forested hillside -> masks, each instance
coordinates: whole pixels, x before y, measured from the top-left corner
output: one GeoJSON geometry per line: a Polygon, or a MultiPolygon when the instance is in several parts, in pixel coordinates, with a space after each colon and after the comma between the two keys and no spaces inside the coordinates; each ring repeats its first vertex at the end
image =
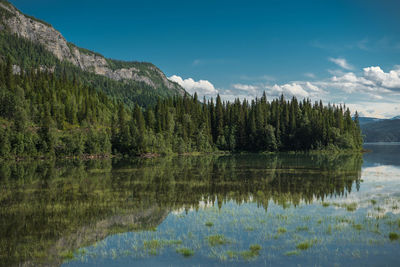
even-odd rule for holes
{"type": "Polygon", "coordinates": [[[365,137],[364,138],[365,142],[400,142],[400,119],[388,119],[383,121],[372,122],[362,125],[362,133],[365,137]]]}
{"type": "Polygon", "coordinates": [[[74,75],[63,72],[59,74],[35,69],[24,71],[17,75],[13,74],[13,62],[9,56],[6,64],[0,64],[0,157],[7,158],[34,156],[79,156],[85,154],[122,154],[134,156],[146,153],[160,153],[209,152],[217,150],[258,152],[263,151],[280,151],[334,148],[345,149],[361,149],[362,140],[357,120],[353,122],[349,111],[340,106],[323,106],[321,102],[313,104],[308,100],[298,101],[295,97],[290,101],[285,100],[283,96],[270,102],[264,96],[251,102],[237,100],[233,103],[222,102],[220,97],[203,104],[194,96],[177,96],[165,99],[158,98],[157,103],[144,109],[137,104],[131,108],[82,82],[74,75]]]}
{"type": "MultiPolygon", "coordinates": [[[[113,99],[124,102],[127,106],[133,108],[136,103],[141,106],[154,105],[159,97],[171,97],[178,94],[176,91],[161,87],[159,89],[155,89],[144,82],[140,82],[129,80],[120,81],[116,80],[90,72],[84,71],[68,62],[62,62],[58,59],[42,45],[0,30],[0,61],[5,63],[7,56],[11,58],[14,66],[18,72],[27,70],[38,69],[51,72],[58,76],[63,76],[74,77],[81,83],[94,88],[98,91],[104,93],[113,99]]],[[[149,63],[143,63],[110,61],[116,64],[124,64],[139,65],[136,67],[147,66],[152,67],[153,65],[149,63]]]]}
{"type": "Polygon", "coordinates": [[[109,59],[98,53],[77,46],[69,42],[55,29],[48,23],[23,13],[6,0],[0,0],[0,61],[4,62],[9,55],[14,63],[14,72],[29,71],[34,68],[39,68],[59,75],[75,76],[81,83],[94,88],[116,100],[122,101],[129,107],[133,108],[136,103],[141,106],[154,105],[159,97],[169,97],[186,94],[185,90],[178,84],[167,79],[164,73],[153,64],[145,62],[131,62],[109,59]]]}
{"type": "Polygon", "coordinates": [[[80,83],[74,79],[70,79],[66,76],[60,77],[52,73],[42,72],[36,69],[13,76],[11,59],[9,58],[6,65],[0,64],[0,118],[1,122],[0,133],[0,157],[33,156],[56,156],[109,153],[111,149],[109,130],[110,119],[115,110],[115,103],[103,93],[80,83]]]}

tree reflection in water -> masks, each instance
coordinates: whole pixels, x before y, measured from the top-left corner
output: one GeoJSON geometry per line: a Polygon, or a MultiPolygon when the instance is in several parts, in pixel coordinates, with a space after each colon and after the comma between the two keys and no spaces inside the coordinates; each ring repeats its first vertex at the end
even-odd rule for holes
{"type": "Polygon", "coordinates": [[[246,202],[255,202],[266,210],[270,201],[284,206],[290,203],[296,206],[302,201],[309,203],[335,195],[341,196],[351,192],[354,182],[359,189],[362,160],[362,155],[301,155],[280,154],[276,155],[253,155],[199,156],[125,160],[106,160],[78,161],[1,163],[0,178],[0,262],[5,265],[35,264],[60,265],[69,252],[94,243],[112,234],[123,232],[151,229],[160,224],[172,210],[198,209],[203,202],[217,203],[219,207],[230,200],[240,204],[246,202]]]}

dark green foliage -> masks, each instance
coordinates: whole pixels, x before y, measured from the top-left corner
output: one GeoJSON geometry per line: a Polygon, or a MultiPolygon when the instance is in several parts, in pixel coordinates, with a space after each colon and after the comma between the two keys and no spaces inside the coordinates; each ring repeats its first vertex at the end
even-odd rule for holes
{"type": "Polygon", "coordinates": [[[65,73],[61,75],[34,70],[16,75],[12,73],[12,61],[9,57],[6,64],[0,64],[0,114],[2,122],[0,132],[2,139],[0,146],[1,157],[5,157],[46,155],[51,156],[76,156],[87,154],[119,153],[133,156],[146,153],[166,153],[209,152],[217,150],[262,152],[263,151],[301,151],[315,149],[360,149],[362,142],[357,119],[353,120],[349,111],[340,106],[323,106],[321,102],[313,104],[307,99],[299,103],[295,97],[289,102],[282,97],[271,102],[267,101],[265,96],[250,103],[246,101],[223,102],[218,95],[215,106],[213,100],[203,103],[197,102],[197,96],[192,97],[188,96],[163,99],[159,98],[155,104],[144,110],[137,103],[131,110],[122,103],[117,104],[104,94],[78,80],[78,75],[71,76],[65,73]]]}
{"type": "Polygon", "coordinates": [[[296,98],[286,102],[283,97],[268,103],[265,96],[250,103],[237,100],[233,103],[226,102],[222,103],[221,98],[217,96],[216,105],[212,100],[203,104],[190,97],[184,96],[158,101],[155,107],[148,107],[144,116],[142,111],[137,105],[134,109],[131,121],[127,121],[127,115],[120,111],[117,120],[119,124],[114,127],[113,150],[126,154],[133,155],[152,152],[163,153],[173,152],[180,153],[199,151],[203,152],[217,150],[262,152],[266,151],[297,151],[331,149],[337,149],[357,150],[361,149],[362,141],[357,120],[353,121],[350,115],[350,111],[341,106],[323,106],[322,102],[316,102],[313,106],[309,100],[304,100],[299,103],[296,98]]]}
{"type": "Polygon", "coordinates": [[[98,154],[111,153],[111,144],[109,130],[112,115],[115,109],[115,104],[107,97],[93,88],[67,79],[59,78],[53,74],[34,70],[18,75],[14,75],[11,68],[12,64],[10,57],[5,65],[0,63],[0,157],[5,158],[33,156],[78,156],[84,154],[98,154]]]}
{"type": "Polygon", "coordinates": [[[148,153],[165,153],[211,152],[216,150],[261,152],[268,151],[299,151],[327,149],[340,149],[357,150],[361,149],[362,141],[357,117],[353,120],[350,115],[350,111],[341,106],[323,106],[322,102],[311,103],[309,99],[298,102],[295,97],[290,101],[285,100],[283,96],[268,103],[265,93],[261,99],[246,101],[223,102],[218,95],[215,103],[212,99],[206,103],[197,102],[197,95],[159,99],[153,105],[149,104],[145,110],[137,103],[132,107],[121,102],[117,103],[95,88],[81,81],[92,74],[77,71],[70,74],[66,68],[61,72],[50,73],[37,70],[25,71],[15,75],[12,70],[12,58],[8,57],[6,64],[0,64],[0,135],[2,139],[0,146],[1,157],[32,156],[79,156],[85,154],[94,154],[115,153],[133,156],[148,153]]]}

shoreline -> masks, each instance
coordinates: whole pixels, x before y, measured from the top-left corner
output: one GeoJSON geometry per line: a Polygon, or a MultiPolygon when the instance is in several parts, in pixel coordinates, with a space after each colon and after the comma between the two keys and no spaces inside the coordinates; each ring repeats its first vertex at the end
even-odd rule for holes
{"type": "Polygon", "coordinates": [[[81,161],[97,160],[119,158],[151,159],[169,156],[189,156],[221,155],[219,156],[228,155],[248,155],[252,154],[267,155],[276,155],[280,154],[299,155],[321,155],[352,154],[359,153],[363,154],[372,152],[372,150],[364,148],[360,150],[319,150],[297,151],[266,151],[262,152],[240,151],[235,152],[227,151],[199,152],[170,153],[159,153],[153,152],[145,153],[135,156],[125,156],[121,154],[85,154],[78,156],[64,156],[60,157],[52,156],[48,157],[42,155],[42,156],[31,157],[29,156],[10,158],[0,158],[0,162],[11,161],[20,162],[34,160],[46,161],[47,160],[83,160],[81,161]]]}

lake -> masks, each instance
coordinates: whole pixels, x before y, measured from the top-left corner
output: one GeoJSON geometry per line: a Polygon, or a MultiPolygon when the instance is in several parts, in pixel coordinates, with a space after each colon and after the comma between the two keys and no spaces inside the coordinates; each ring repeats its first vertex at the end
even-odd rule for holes
{"type": "Polygon", "coordinates": [[[72,160],[0,163],[0,265],[5,266],[208,266],[273,266],[277,265],[298,266],[325,265],[334,266],[399,266],[400,236],[400,144],[366,144],[371,153],[348,155],[269,154],[265,155],[248,154],[242,155],[167,157],[151,159],[114,159],[83,161],[72,160]]]}

